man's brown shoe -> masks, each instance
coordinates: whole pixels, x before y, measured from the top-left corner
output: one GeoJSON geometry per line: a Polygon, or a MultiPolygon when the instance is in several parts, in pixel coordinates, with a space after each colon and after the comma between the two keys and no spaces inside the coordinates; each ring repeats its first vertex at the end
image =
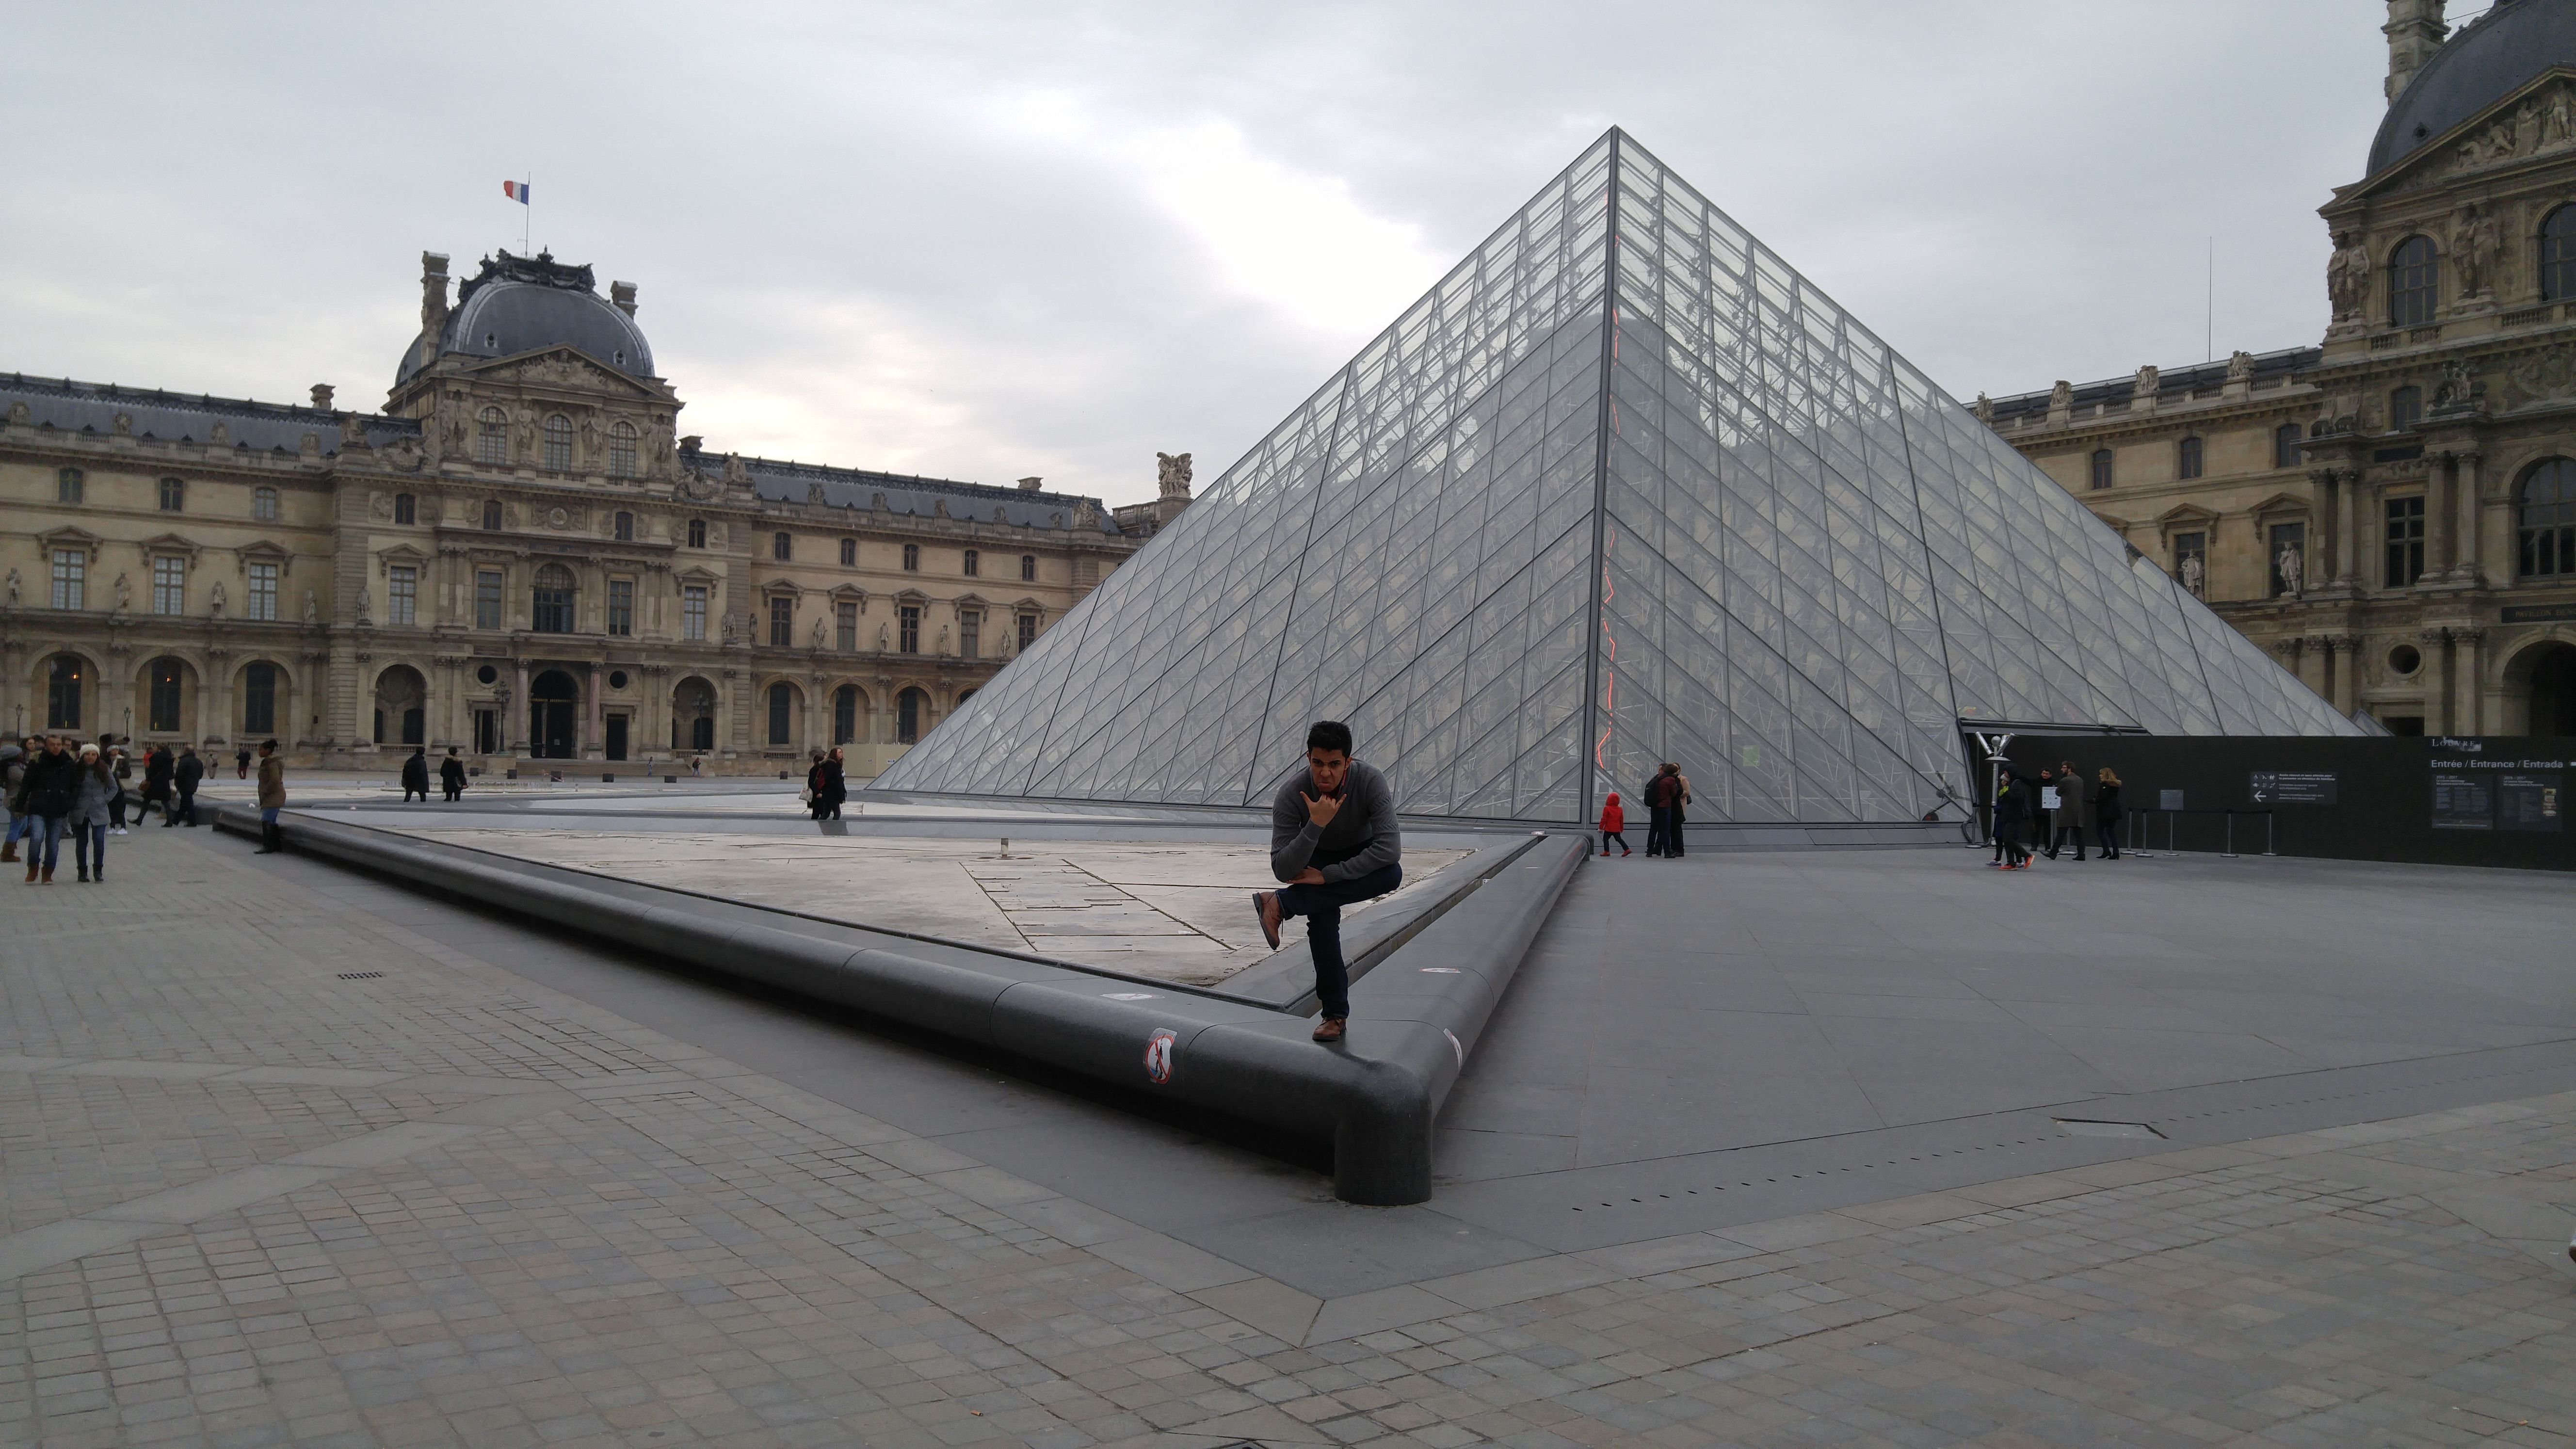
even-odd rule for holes
{"type": "Polygon", "coordinates": [[[1253,900],[1261,929],[1268,945],[1275,950],[1280,946],[1280,925],[1283,919],[1279,906],[1278,893],[1265,891],[1254,893],[1253,900]]]}
{"type": "Polygon", "coordinates": [[[1313,1034],[1313,1039],[1318,1042],[1329,1042],[1341,1040],[1345,1036],[1346,1024],[1345,1018],[1335,1017],[1326,1017],[1319,1023],[1313,1034]]]}
{"type": "Polygon", "coordinates": [[[17,846],[13,841],[0,848],[0,863],[13,863],[19,861],[19,855],[17,846]]]}

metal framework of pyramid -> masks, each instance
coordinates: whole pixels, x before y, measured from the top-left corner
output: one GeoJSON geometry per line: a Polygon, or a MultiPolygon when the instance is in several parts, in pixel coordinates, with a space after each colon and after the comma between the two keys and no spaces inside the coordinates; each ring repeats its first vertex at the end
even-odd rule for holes
{"type": "Polygon", "coordinates": [[[876,781],[876,789],[1073,800],[1238,806],[1262,804],[1301,759],[1309,722],[1344,718],[1409,815],[1587,823],[1608,789],[1634,790],[1665,759],[1693,777],[1695,821],[1914,821],[1969,785],[1960,729],[1985,721],[2120,725],[2162,734],[2357,734],[2356,729],[1625,134],[1613,128],[1369,345],[1078,607],[876,781]]]}

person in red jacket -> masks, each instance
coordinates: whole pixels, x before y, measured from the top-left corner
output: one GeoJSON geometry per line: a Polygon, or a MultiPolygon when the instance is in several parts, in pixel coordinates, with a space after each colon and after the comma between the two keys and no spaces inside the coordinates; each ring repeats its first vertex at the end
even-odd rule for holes
{"type": "Polygon", "coordinates": [[[1624,815],[1619,794],[1613,792],[1608,795],[1601,815],[1600,824],[1604,858],[1610,854],[1609,845],[1612,840],[1618,840],[1622,856],[1633,854],[1624,839],[1624,815]]]}

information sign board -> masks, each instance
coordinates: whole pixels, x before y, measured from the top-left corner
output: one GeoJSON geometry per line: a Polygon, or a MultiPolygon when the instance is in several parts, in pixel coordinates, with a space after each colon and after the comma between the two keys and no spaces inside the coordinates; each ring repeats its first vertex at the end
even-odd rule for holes
{"type": "Polygon", "coordinates": [[[2164,811],[2180,811],[2184,809],[2185,792],[2177,789],[2164,789],[2159,792],[2159,802],[2158,809],[2164,811]]]}
{"type": "Polygon", "coordinates": [[[2250,774],[2249,795],[2252,803],[2259,806],[2282,805],[2335,805],[2338,801],[2338,778],[2336,774],[2325,772],[2275,772],[2257,771],[2250,774]]]}
{"type": "Polygon", "coordinates": [[[2490,830],[2494,828],[2494,805],[2492,788],[2488,780],[2464,774],[2436,771],[2432,777],[2431,827],[2438,830],[2490,830]]]}
{"type": "Polygon", "coordinates": [[[2506,774],[2497,780],[2498,829],[2525,832],[2558,832],[2562,830],[2561,787],[2560,777],[2506,774]]]}

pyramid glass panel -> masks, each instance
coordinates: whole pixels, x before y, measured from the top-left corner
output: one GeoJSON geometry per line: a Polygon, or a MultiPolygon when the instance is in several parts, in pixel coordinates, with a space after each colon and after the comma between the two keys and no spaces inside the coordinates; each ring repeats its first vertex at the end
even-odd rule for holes
{"type": "Polygon", "coordinates": [[[1345,718],[1409,815],[1587,822],[1609,789],[1635,790],[1667,759],[1693,775],[1696,821],[1915,821],[1968,784],[1960,730],[1991,722],[2128,727],[2159,733],[2356,734],[2357,730],[1633,140],[1614,130],[1594,144],[1066,617],[882,776],[874,788],[986,796],[1257,807],[1297,763],[1312,719],[1345,718]]]}

